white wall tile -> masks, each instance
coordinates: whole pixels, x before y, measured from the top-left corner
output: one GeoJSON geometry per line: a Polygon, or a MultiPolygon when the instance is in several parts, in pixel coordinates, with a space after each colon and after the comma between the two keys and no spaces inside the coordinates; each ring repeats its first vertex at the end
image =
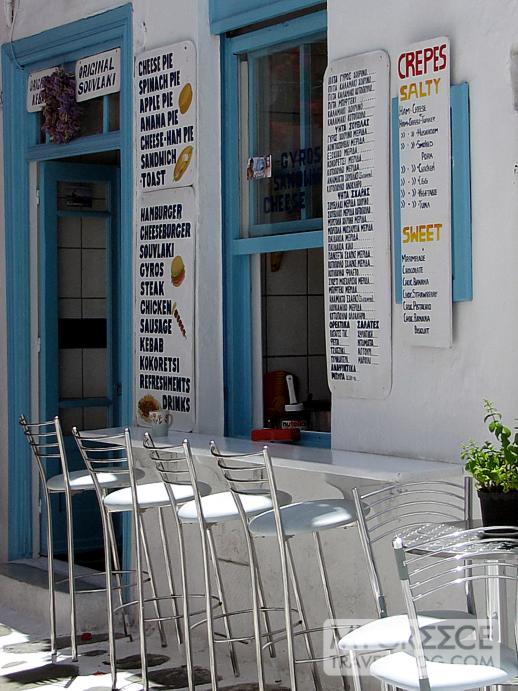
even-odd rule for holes
{"type": "Polygon", "coordinates": [[[107,373],[106,372],[106,354],[107,352],[105,348],[92,348],[83,350],[84,373],[83,384],[84,397],[98,397],[107,395],[106,386],[107,373]]]}
{"type": "Polygon", "coordinates": [[[326,353],[325,342],[325,336],[324,303],[323,296],[317,295],[310,295],[308,298],[308,353],[311,355],[322,355],[326,353]]]}
{"type": "Polygon", "coordinates": [[[66,298],[77,298],[81,296],[81,249],[69,249],[61,248],[59,251],[59,297],[66,298]]]}
{"type": "Polygon", "coordinates": [[[66,217],[58,217],[58,247],[78,248],[81,247],[81,217],[66,217]]]}
{"type": "Polygon", "coordinates": [[[82,263],[82,294],[84,298],[88,297],[101,298],[106,297],[106,251],[102,249],[87,249],[83,250],[82,263]]]}
{"type": "Polygon", "coordinates": [[[106,318],[106,299],[102,298],[101,299],[93,298],[86,298],[82,300],[82,304],[83,316],[85,319],[90,318],[106,318]]]}
{"type": "Polygon", "coordinates": [[[108,425],[107,407],[94,407],[92,408],[84,408],[84,430],[95,429],[105,429],[108,425]]]}
{"type": "Polygon", "coordinates": [[[268,321],[267,344],[267,353],[269,357],[288,355],[307,355],[307,296],[273,296],[267,298],[268,321]]]}
{"type": "Polygon", "coordinates": [[[323,294],[324,288],[324,275],[323,252],[323,248],[308,249],[308,293],[313,294],[323,294]]]}
{"type": "Polygon", "coordinates": [[[62,349],[59,351],[60,369],[59,390],[61,398],[81,398],[83,394],[82,381],[82,368],[83,364],[82,357],[82,349],[62,349]]]}
{"type": "Polygon", "coordinates": [[[76,319],[81,318],[81,300],[78,298],[65,298],[59,300],[59,318],[66,319],[76,319]]]}
{"type": "Polygon", "coordinates": [[[272,272],[271,267],[270,254],[266,258],[266,285],[267,295],[301,295],[306,293],[307,275],[307,265],[306,250],[290,252],[283,252],[279,270],[272,272]]]}
{"type": "Polygon", "coordinates": [[[83,248],[106,248],[106,234],[107,221],[105,218],[87,217],[82,217],[81,221],[82,229],[82,244],[83,248]]]}

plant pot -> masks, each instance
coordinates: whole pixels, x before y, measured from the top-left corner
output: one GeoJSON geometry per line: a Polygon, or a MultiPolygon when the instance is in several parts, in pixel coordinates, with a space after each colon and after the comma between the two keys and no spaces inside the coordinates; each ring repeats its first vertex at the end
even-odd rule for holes
{"type": "Polygon", "coordinates": [[[484,526],[518,526],[518,490],[512,490],[507,492],[478,490],[478,494],[481,508],[482,522],[484,526]]]}

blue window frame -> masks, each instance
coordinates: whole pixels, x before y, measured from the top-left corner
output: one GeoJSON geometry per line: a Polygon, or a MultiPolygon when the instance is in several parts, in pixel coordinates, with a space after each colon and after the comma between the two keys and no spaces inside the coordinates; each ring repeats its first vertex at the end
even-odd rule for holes
{"type": "MultiPolygon", "coordinates": [[[[9,402],[8,427],[9,559],[31,556],[33,547],[31,479],[32,471],[30,452],[17,421],[20,413],[31,414],[31,341],[30,324],[31,304],[30,281],[29,190],[29,162],[53,159],[116,149],[120,151],[121,175],[121,228],[132,229],[132,74],[133,70],[132,7],[127,5],[2,46],[2,61],[4,100],[4,182],[6,233],[6,293],[8,389],[9,402]],[[30,72],[104,51],[120,46],[121,59],[120,130],[75,140],[66,145],[38,144],[38,117],[26,111],[27,78],[30,72]]],[[[132,342],[132,232],[126,232],[121,239],[121,260],[120,293],[125,298],[121,301],[120,324],[120,343],[125,344],[132,342]]],[[[121,417],[124,422],[131,420],[132,402],[132,360],[131,349],[120,347],[120,371],[122,387],[121,417]]]]}
{"type": "MultiPolygon", "coordinates": [[[[249,436],[253,421],[252,304],[251,255],[314,248],[323,246],[322,219],[300,219],[282,224],[252,223],[249,218],[244,224],[241,204],[242,164],[243,160],[238,133],[240,129],[240,66],[245,55],[257,58],[282,46],[304,45],[325,37],[327,25],[327,12],[319,11],[257,31],[222,40],[223,81],[223,137],[224,145],[222,171],[224,210],[223,224],[224,230],[224,306],[226,433],[233,436],[249,436]]],[[[248,93],[254,93],[253,79],[258,74],[253,68],[248,73],[248,93]]],[[[249,131],[249,145],[253,146],[256,134],[253,127],[249,131]]],[[[252,155],[262,155],[269,152],[254,151],[252,155]]]]}

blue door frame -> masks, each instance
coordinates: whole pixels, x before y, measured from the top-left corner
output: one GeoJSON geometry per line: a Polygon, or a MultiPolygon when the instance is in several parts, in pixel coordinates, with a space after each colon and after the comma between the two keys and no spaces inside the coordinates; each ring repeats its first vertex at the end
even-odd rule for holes
{"type": "Polygon", "coordinates": [[[32,465],[29,450],[17,420],[21,413],[31,416],[32,393],[30,313],[31,314],[29,201],[29,162],[47,160],[116,149],[120,150],[121,172],[121,269],[119,290],[121,295],[119,360],[122,391],[120,410],[122,424],[128,424],[132,415],[132,348],[126,346],[133,342],[132,313],[132,211],[133,197],[132,132],[132,85],[133,67],[132,10],[129,4],[114,10],[49,30],[2,47],[2,64],[4,99],[4,167],[7,337],[8,395],[8,556],[10,560],[33,556],[32,512],[32,465]],[[38,144],[38,115],[26,112],[26,91],[29,72],[75,60],[116,47],[121,48],[120,131],[81,138],[64,145],[38,144]]]}
{"type": "MultiPolygon", "coordinates": [[[[108,412],[107,427],[119,425],[119,333],[118,307],[120,303],[117,278],[120,271],[120,187],[118,167],[60,161],[39,163],[38,185],[40,193],[38,235],[39,263],[39,401],[40,419],[50,419],[60,413],[60,409],[104,406],[108,412]],[[106,300],[107,350],[107,392],[105,398],[69,399],[61,400],[59,388],[59,285],[58,235],[59,217],[105,218],[107,224],[108,276],[106,300]],[[77,183],[107,183],[107,211],[59,210],[58,197],[58,182],[77,183]]],[[[94,492],[87,492],[74,500],[74,553],[102,550],[102,526],[94,492]]],[[[66,524],[63,496],[53,496],[52,501],[54,550],[56,554],[66,553],[66,524]]],[[[85,467],[72,435],[65,435],[65,442],[69,469],[73,471],[85,467]]],[[[46,516],[42,514],[40,524],[41,554],[47,554],[47,533],[46,516]]],[[[61,472],[56,459],[54,472],[61,472]]]]}

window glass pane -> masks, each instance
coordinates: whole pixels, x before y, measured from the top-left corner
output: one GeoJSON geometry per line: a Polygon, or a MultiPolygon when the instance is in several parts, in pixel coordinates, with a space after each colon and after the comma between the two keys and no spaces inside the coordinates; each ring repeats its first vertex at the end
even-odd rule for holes
{"type": "Polygon", "coordinates": [[[330,431],[331,394],[328,388],[325,347],[323,257],[320,249],[263,254],[261,264],[262,343],[264,423],[274,426],[302,426],[313,431],[330,431]],[[303,409],[295,415],[286,414],[284,406],[289,403],[286,377],[289,373],[293,376],[297,401],[304,404],[303,409]]]}
{"type": "Polygon", "coordinates": [[[81,102],[82,111],[80,136],[84,136],[96,134],[101,134],[103,130],[103,97],[101,96],[87,101],[81,102]]]}
{"type": "Polygon", "coordinates": [[[109,131],[118,131],[120,128],[120,116],[119,112],[120,102],[120,96],[119,92],[108,95],[109,109],[109,131]]]}
{"type": "MultiPolygon", "coordinates": [[[[82,182],[78,183],[68,182],[58,182],[58,209],[61,211],[69,210],[86,211],[108,211],[108,192],[109,188],[107,183],[93,182],[82,182]]],[[[72,241],[72,233],[76,231],[77,221],[74,221],[69,218],[65,222],[62,218],[60,221],[60,243],[64,246],[76,246],[70,244],[72,241]],[[67,240],[61,240],[61,235],[67,236],[67,240]]]]}
{"type": "Polygon", "coordinates": [[[321,191],[322,161],[322,81],[327,62],[327,50],[325,41],[288,48],[258,57],[249,56],[249,75],[250,97],[248,105],[249,113],[249,157],[258,157],[271,155],[272,175],[268,178],[249,180],[245,188],[248,192],[250,227],[322,218],[321,191]]]}

